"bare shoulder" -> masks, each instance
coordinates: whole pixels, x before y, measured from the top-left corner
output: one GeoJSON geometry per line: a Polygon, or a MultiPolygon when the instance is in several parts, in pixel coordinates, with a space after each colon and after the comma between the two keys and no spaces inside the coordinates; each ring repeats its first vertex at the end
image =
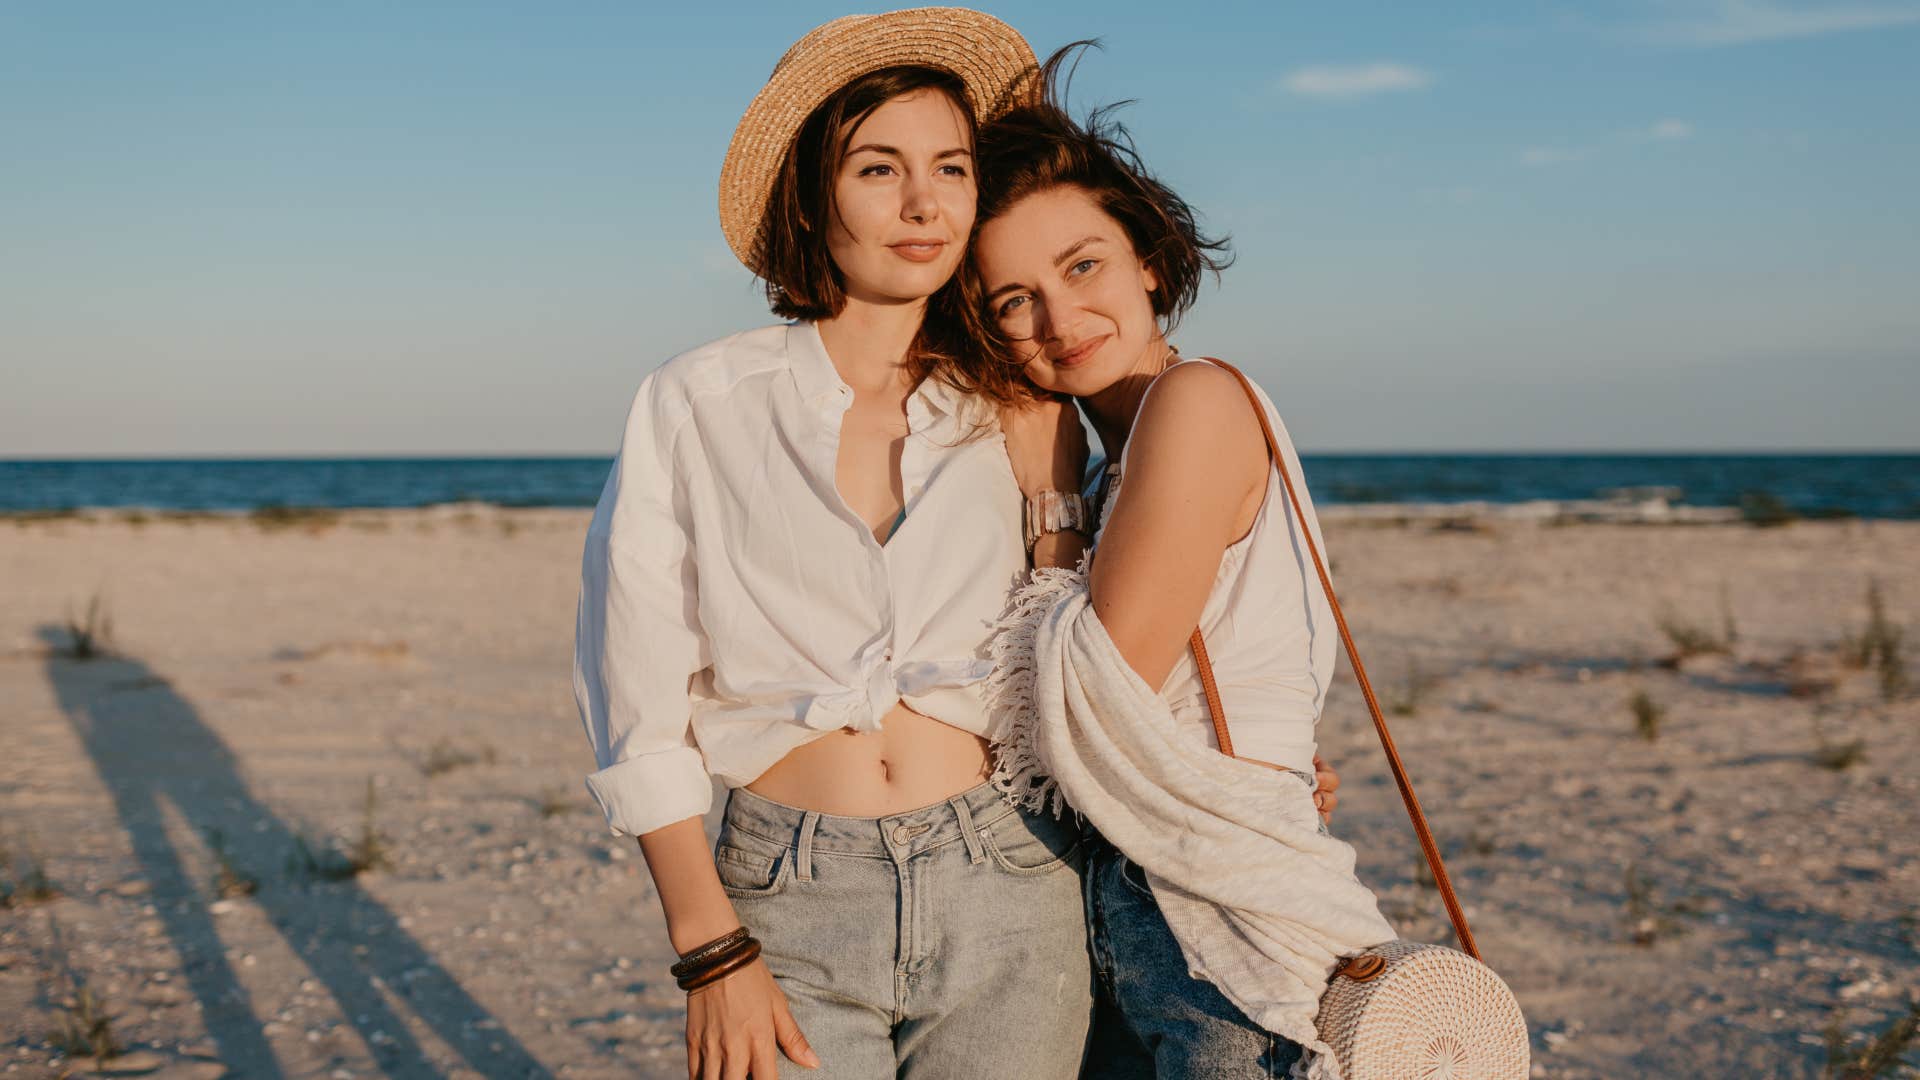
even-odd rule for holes
{"type": "Polygon", "coordinates": [[[1158,459],[1170,456],[1199,462],[1247,464],[1249,473],[1265,468],[1265,444],[1253,404],[1234,374],[1210,362],[1180,363],[1159,376],[1143,403],[1135,434],[1137,449],[1132,452],[1136,463],[1143,454],[1158,459]]]}

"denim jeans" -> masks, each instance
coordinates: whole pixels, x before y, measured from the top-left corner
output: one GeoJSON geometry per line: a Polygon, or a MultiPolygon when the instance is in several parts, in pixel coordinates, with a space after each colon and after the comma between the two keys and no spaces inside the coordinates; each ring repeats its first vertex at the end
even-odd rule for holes
{"type": "Polygon", "coordinates": [[[839,817],[783,806],[741,789],[732,792],[716,847],[716,866],[741,919],[763,943],[763,955],[805,1035],[824,1063],[819,1071],[792,1070],[810,1080],[974,1080],[978,1078],[1069,1080],[1079,1074],[1092,1007],[1092,979],[1081,885],[1086,846],[1077,824],[1018,811],[985,783],[940,804],[878,819],[839,817]]]}
{"type": "Polygon", "coordinates": [[[1160,911],[1142,869],[1089,829],[1089,857],[1085,880],[1087,916],[1097,981],[1095,1014],[1083,1076],[1087,1080],[1182,1080],[1286,1077],[1302,1052],[1298,1044],[1258,1027],[1210,983],[1190,977],[1181,949],[1160,911]]]}

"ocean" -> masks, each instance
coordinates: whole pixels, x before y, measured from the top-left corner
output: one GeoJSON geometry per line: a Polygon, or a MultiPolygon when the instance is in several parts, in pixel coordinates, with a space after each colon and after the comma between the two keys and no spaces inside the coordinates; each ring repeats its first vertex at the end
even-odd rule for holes
{"type": "MultiPolygon", "coordinates": [[[[1678,506],[1745,507],[1751,515],[1920,519],[1920,454],[1307,454],[1303,467],[1316,504],[1518,502],[1537,500],[1593,500],[1623,489],[1664,488],[1678,506]]],[[[596,501],[610,463],[605,457],[423,458],[374,459],[0,460],[0,512],[12,514],[94,508],[243,512],[269,507],[388,508],[474,501],[512,507],[588,507],[596,501]]]]}

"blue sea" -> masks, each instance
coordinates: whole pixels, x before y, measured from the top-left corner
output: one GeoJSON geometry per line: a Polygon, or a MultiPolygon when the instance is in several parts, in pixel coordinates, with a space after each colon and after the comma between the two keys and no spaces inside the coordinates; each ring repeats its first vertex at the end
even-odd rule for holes
{"type": "MultiPolygon", "coordinates": [[[[1317,503],[1493,502],[1595,499],[1617,489],[1659,487],[1678,490],[1678,502],[1693,506],[1744,506],[1765,513],[1920,520],[1920,453],[1889,454],[1323,454],[1304,457],[1305,474],[1317,503]]],[[[470,458],[0,461],[0,513],[119,507],[196,511],[246,511],[267,507],[413,507],[471,500],[511,507],[586,507],[595,502],[610,465],[608,458],[470,458]]]]}

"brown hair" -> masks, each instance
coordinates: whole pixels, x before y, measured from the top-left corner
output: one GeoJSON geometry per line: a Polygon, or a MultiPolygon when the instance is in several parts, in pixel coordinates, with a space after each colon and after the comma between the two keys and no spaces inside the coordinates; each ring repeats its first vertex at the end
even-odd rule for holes
{"type": "MultiPolygon", "coordinates": [[[[769,196],[767,210],[758,243],[760,272],[772,312],[782,318],[816,321],[840,315],[846,304],[844,281],[828,247],[828,221],[839,212],[834,200],[835,182],[853,131],[885,102],[921,89],[936,89],[947,95],[964,114],[970,139],[978,128],[959,75],[922,65],[885,68],[855,79],[836,91],[809,115],[782,161],[769,196]]],[[[915,380],[951,367],[966,347],[970,336],[964,327],[966,305],[957,274],[931,296],[908,363],[915,380]]]]}
{"type": "MultiPolygon", "coordinates": [[[[1208,271],[1217,275],[1232,263],[1226,237],[1211,238],[1201,232],[1194,209],[1147,170],[1126,130],[1112,115],[1127,102],[1092,109],[1083,123],[1075,121],[1066,108],[1068,85],[1080,53],[1098,43],[1084,40],[1059,49],[1040,68],[1041,93],[1033,102],[1000,115],[977,134],[975,152],[979,194],[975,231],[1029,195],[1061,186],[1078,187],[1123,228],[1137,255],[1159,282],[1150,303],[1164,330],[1171,331],[1196,300],[1202,278],[1208,271]]],[[[1021,372],[1018,352],[987,313],[971,250],[959,276],[968,301],[964,311],[971,344],[962,352],[951,382],[1006,404],[1030,398],[1034,391],[1021,372]]]]}

